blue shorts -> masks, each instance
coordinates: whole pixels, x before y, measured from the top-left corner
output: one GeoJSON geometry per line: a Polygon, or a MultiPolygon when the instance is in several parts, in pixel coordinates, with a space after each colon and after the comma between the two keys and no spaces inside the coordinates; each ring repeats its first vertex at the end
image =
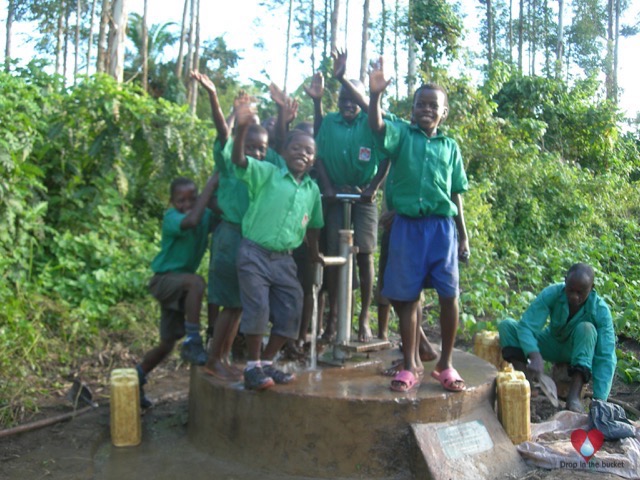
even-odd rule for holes
{"type": "Polygon", "coordinates": [[[273,324],[270,333],[293,339],[297,338],[302,315],[303,292],[297,277],[296,264],[291,254],[272,252],[245,238],[240,243],[237,257],[238,277],[243,310],[240,327],[241,333],[246,334],[262,335],[269,332],[268,323],[271,317],[273,324]]]}
{"type": "Polygon", "coordinates": [[[418,299],[423,288],[434,288],[441,298],[453,298],[458,296],[459,288],[458,263],[458,242],[454,218],[437,216],[413,218],[396,215],[392,226],[389,244],[389,255],[385,271],[382,294],[391,300],[402,301],[414,301],[418,299]]]}

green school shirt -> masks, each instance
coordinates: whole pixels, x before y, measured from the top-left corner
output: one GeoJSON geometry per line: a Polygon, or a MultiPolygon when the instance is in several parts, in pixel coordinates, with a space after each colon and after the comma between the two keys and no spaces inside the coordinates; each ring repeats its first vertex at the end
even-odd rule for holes
{"type": "Polygon", "coordinates": [[[379,139],[382,152],[390,157],[392,173],[390,183],[393,194],[393,206],[399,214],[414,218],[432,215],[451,217],[457,216],[457,208],[450,198],[453,193],[462,193],[468,190],[468,183],[459,148],[455,140],[440,133],[433,137],[429,137],[415,124],[385,120],[385,136],[379,139]]]}
{"type": "MultiPolygon", "coordinates": [[[[232,164],[231,157],[233,146],[233,139],[229,138],[223,149],[218,140],[214,143],[214,157],[220,176],[219,185],[217,190],[218,206],[223,212],[222,216],[223,220],[235,224],[241,224],[244,216],[249,206],[249,196],[246,185],[237,178],[232,164]]],[[[286,166],[283,159],[273,149],[269,148],[264,161],[282,167],[286,166]]]]}
{"type": "Polygon", "coordinates": [[[317,157],[321,159],[332,185],[341,186],[366,187],[377,173],[379,164],[382,158],[379,151],[375,147],[374,135],[369,127],[367,114],[361,111],[351,123],[347,123],[339,112],[328,113],[323,119],[320,129],[316,137],[317,157]]]}
{"type": "Polygon", "coordinates": [[[236,175],[247,184],[250,200],[250,204],[242,223],[243,236],[269,250],[279,252],[295,249],[302,244],[307,228],[320,228],[324,225],[322,211],[320,192],[316,183],[306,174],[299,184],[286,168],[279,168],[269,163],[259,161],[247,156],[248,165],[246,169],[235,167],[236,175]]]}
{"type": "Polygon", "coordinates": [[[212,213],[209,209],[205,210],[199,223],[195,228],[181,229],[180,225],[186,214],[180,213],[174,208],[169,208],[165,213],[162,224],[161,245],[161,250],[151,263],[152,271],[156,273],[165,273],[169,272],[180,273],[195,273],[208,246],[208,236],[212,213]]]}
{"type": "Polygon", "coordinates": [[[531,304],[522,316],[517,329],[519,343],[526,357],[532,352],[540,351],[534,333],[547,329],[558,342],[567,342],[577,325],[582,322],[589,322],[595,326],[597,333],[597,340],[592,365],[593,388],[594,398],[607,399],[610,391],[616,365],[615,346],[616,338],[611,313],[606,303],[593,290],[580,310],[567,322],[569,307],[564,283],[559,283],[546,287],[531,304]]]}

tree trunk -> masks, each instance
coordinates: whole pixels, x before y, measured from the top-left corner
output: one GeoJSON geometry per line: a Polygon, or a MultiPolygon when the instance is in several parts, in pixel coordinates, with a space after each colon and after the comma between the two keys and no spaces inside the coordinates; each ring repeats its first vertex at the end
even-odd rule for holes
{"type": "Polygon", "coordinates": [[[76,17],[75,40],[75,44],[74,67],[74,85],[76,84],[76,80],[78,75],[79,61],[80,37],[80,19],[82,8],[82,4],[81,0],[76,0],[76,17]]]}
{"type": "Polygon", "coordinates": [[[513,62],[513,0],[509,0],[509,14],[508,37],[509,61],[511,65],[513,62]]]}
{"type": "Polygon", "coordinates": [[[614,101],[613,76],[613,61],[614,39],[614,0],[607,0],[607,51],[605,61],[605,87],[607,100],[614,101]]]}
{"type": "Polygon", "coordinates": [[[331,26],[330,43],[330,51],[329,53],[333,52],[337,50],[337,37],[339,21],[339,16],[340,0],[334,0],[333,9],[331,16],[331,23],[330,28],[331,26]]]}
{"type": "Polygon", "coordinates": [[[535,76],[535,67],[537,48],[537,15],[536,17],[537,4],[536,0],[532,0],[530,4],[529,10],[530,14],[529,30],[530,34],[530,61],[531,59],[530,74],[531,76],[535,76]]]}
{"type": "Polygon", "coordinates": [[[89,68],[91,60],[91,54],[93,43],[93,36],[94,20],[97,0],[92,0],[91,6],[89,31],[88,40],[86,60],[86,75],[89,75],[89,68]]]}
{"type": "Polygon", "coordinates": [[[111,76],[115,78],[118,83],[122,83],[124,72],[124,62],[127,18],[128,14],[127,9],[127,0],[114,0],[113,3],[111,28],[110,30],[108,54],[109,67],[108,71],[111,76]]]}
{"type": "Polygon", "coordinates": [[[182,19],[180,39],[178,56],[176,64],[176,77],[180,79],[182,78],[184,59],[184,46],[186,34],[186,21],[189,2],[191,0],[184,0],[184,3],[182,19]]]}
{"type": "Polygon", "coordinates": [[[521,74],[523,73],[523,60],[524,22],[524,0],[520,0],[519,5],[519,11],[518,34],[518,69],[521,74]]]}
{"type": "MultiPolygon", "coordinates": [[[[196,4],[195,21],[195,44],[193,58],[193,69],[199,72],[199,60],[200,38],[200,0],[195,0],[196,4]]],[[[195,116],[197,103],[198,94],[197,81],[189,76],[190,101],[191,99],[190,108],[190,112],[192,116],[195,116]]]]}
{"type": "Polygon", "coordinates": [[[55,74],[58,75],[61,73],[64,38],[64,16],[65,12],[64,1],[63,1],[59,8],[57,21],[56,34],[55,62],[55,74]]]}
{"type": "Polygon", "coordinates": [[[10,72],[11,54],[11,45],[12,25],[14,20],[15,12],[15,6],[14,2],[17,0],[9,0],[8,4],[6,26],[5,61],[5,71],[10,72]]]}
{"type": "Polygon", "coordinates": [[[613,86],[614,94],[613,99],[616,104],[618,103],[618,78],[619,56],[619,48],[620,26],[621,0],[615,0],[615,29],[614,33],[615,39],[614,46],[613,69],[613,86]]]}
{"type": "Polygon", "coordinates": [[[98,49],[96,67],[97,72],[103,73],[107,71],[107,48],[106,48],[109,19],[109,14],[111,7],[111,0],[102,0],[101,16],[98,39],[98,49]]]}
{"type": "Polygon", "coordinates": [[[330,0],[324,0],[324,4],[323,33],[323,60],[327,58],[328,54],[327,50],[329,45],[329,28],[330,8],[330,0]]]}
{"type": "Polygon", "coordinates": [[[557,35],[556,58],[556,69],[555,73],[556,79],[560,79],[562,75],[562,69],[564,49],[564,29],[563,22],[564,17],[563,13],[564,5],[564,0],[558,0],[558,16],[557,35]]]}
{"type": "MultiPolygon", "coordinates": [[[[190,0],[189,26],[189,30],[187,46],[187,55],[184,76],[185,80],[189,78],[190,71],[193,69],[193,55],[195,39],[195,0],[190,0]]],[[[187,92],[188,96],[187,99],[190,100],[189,93],[191,92],[187,92]]]]}
{"type": "Polygon", "coordinates": [[[407,89],[407,96],[410,97],[412,96],[415,90],[417,81],[417,71],[416,60],[417,62],[416,49],[417,49],[415,40],[412,33],[409,33],[407,40],[408,56],[407,89]]]}
{"type": "Polygon", "coordinates": [[[491,0],[485,0],[486,2],[487,33],[487,56],[488,68],[491,72],[493,61],[493,25],[492,4],[491,0]]]}
{"type": "Polygon", "coordinates": [[[385,45],[386,39],[387,21],[387,17],[386,4],[385,0],[381,0],[381,18],[382,22],[381,25],[380,40],[380,44],[379,49],[380,55],[384,55],[385,45]]]}
{"type": "Polygon", "coordinates": [[[289,6],[287,28],[286,33],[285,68],[284,72],[283,89],[286,93],[288,79],[288,75],[290,56],[291,32],[292,25],[293,21],[293,0],[289,0],[289,6]]]}
{"type": "Polygon", "coordinates": [[[142,53],[141,51],[142,59],[142,87],[144,91],[148,92],[148,74],[149,68],[148,61],[149,63],[148,54],[148,45],[149,41],[148,34],[148,0],[144,0],[143,8],[142,29],[142,53]]]}
{"type": "Polygon", "coordinates": [[[70,33],[69,24],[70,22],[71,0],[67,0],[65,3],[64,28],[63,66],[63,78],[66,85],[66,80],[68,71],[69,49],[69,39],[70,33]]]}
{"type": "Polygon", "coordinates": [[[310,0],[310,30],[309,35],[310,33],[311,49],[311,76],[315,73],[316,62],[315,53],[316,48],[315,45],[316,41],[315,36],[315,4],[314,0],[310,0]]]}
{"type": "MultiPolygon", "coordinates": [[[[394,15],[394,42],[393,47],[394,69],[394,74],[396,79],[400,78],[399,77],[399,69],[398,50],[398,46],[400,34],[399,9],[400,9],[399,0],[396,0],[395,4],[394,15]]],[[[399,99],[399,83],[401,82],[395,81],[395,98],[397,102],[399,99]]]]}
{"type": "Polygon", "coordinates": [[[349,0],[345,0],[345,8],[344,29],[344,43],[345,49],[348,44],[349,18],[349,0]]]}
{"type": "Polygon", "coordinates": [[[361,52],[361,62],[360,73],[359,78],[361,82],[364,82],[367,71],[367,47],[369,36],[369,19],[370,13],[369,6],[369,0],[364,0],[363,9],[362,39],[361,52]]]}

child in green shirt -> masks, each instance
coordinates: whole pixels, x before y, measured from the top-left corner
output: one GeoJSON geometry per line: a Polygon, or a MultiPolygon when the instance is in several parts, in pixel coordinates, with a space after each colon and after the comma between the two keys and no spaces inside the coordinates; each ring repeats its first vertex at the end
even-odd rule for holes
{"type": "Polygon", "coordinates": [[[298,337],[303,295],[302,289],[296,275],[296,265],[291,254],[304,240],[306,234],[312,261],[323,262],[318,247],[319,230],[323,225],[322,209],[319,188],[307,173],[315,161],[315,143],[313,137],[300,130],[293,130],[284,142],[282,156],[288,168],[282,168],[247,157],[244,152],[244,143],[253,114],[248,102],[237,107],[237,132],[232,155],[238,177],[246,183],[251,202],[242,222],[242,240],[239,248],[237,264],[243,313],[240,330],[245,336],[248,352],[248,361],[244,373],[245,389],[263,390],[277,383],[288,383],[295,379],[293,374],[284,373],[273,366],[273,358],[288,340],[298,337]],[[268,342],[261,355],[262,337],[267,332],[270,315],[273,323],[268,342]]]}
{"type": "Polygon", "coordinates": [[[189,363],[203,365],[207,358],[200,333],[200,314],[205,287],[205,280],[195,273],[207,248],[208,238],[212,216],[211,211],[206,207],[213,192],[217,188],[218,176],[211,176],[199,197],[196,185],[192,180],[181,177],[174,180],[171,184],[170,191],[172,207],[165,212],[162,225],[161,251],[153,260],[151,265],[154,275],[149,283],[149,289],[161,305],[160,343],[146,354],[136,367],[139,378],[141,407],[146,408],[150,407],[151,403],[144,394],[143,385],[147,382],[146,375],[171,353],[177,340],[187,335],[181,349],[181,357],[189,363]]]}

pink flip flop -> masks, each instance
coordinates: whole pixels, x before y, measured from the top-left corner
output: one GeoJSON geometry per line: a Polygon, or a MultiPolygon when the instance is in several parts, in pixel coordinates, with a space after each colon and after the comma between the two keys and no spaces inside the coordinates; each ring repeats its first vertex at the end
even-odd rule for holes
{"type": "Polygon", "coordinates": [[[448,391],[457,392],[464,391],[466,388],[464,381],[457,371],[453,368],[448,368],[440,372],[435,371],[435,370],[431,372],[431,376],[435,379],[440,382],[441,386],[448,391]],[[456,382],[461,382],[464,384],[460,387],[456,386],[456,382]]]}
{"type": "Polygon", "coordinates": [[[407,370],[402,370],[395,375],[391,383],[390,388],[392,391],[401,392],[405,393],[410,391],[418,385],[418,381],[413,373],[407,370]]]}

